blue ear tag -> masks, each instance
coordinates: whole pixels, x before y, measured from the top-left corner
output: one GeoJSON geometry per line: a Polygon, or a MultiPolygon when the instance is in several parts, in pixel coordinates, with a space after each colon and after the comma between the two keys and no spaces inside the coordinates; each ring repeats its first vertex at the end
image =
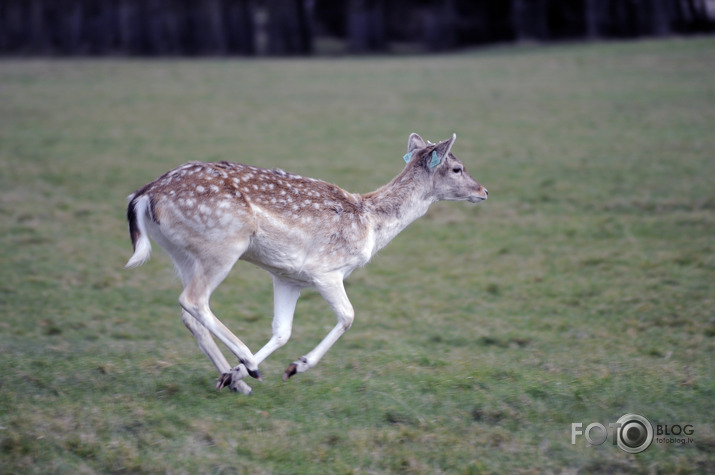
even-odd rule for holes
{"type": "Polygon", "coordinates": [[[407,163],[409,163],[411,159],[414,152],[409,152],[403,156],[404,161],[407,163]]]}
{"type": "Polygon", "coordinates": [[[434,152],[433,150],[431,160],[429,165],[431,169],[432,168],[436,167],[440,162],[440,160],[435,150],[434,152]]]}

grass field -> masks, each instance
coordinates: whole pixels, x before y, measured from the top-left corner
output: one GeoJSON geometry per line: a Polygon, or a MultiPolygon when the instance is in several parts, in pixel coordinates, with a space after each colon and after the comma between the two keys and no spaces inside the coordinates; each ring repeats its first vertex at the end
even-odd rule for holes
{"type": "MultiPolygon", "coordinates": [[[[715,42],[713,38],[668,41],[501,48],[436,57],[287,60],[4,60],[0,66],[0,473],[706,473],[715,471],[715,42]],[[334,315],[315,291],[305,291],[298,305],[292,341],[267,360],[251,397],[212,389],[217,375],[181,322],[177,302],[180,285],[165,254],[157,249],[148,265],[131,271],[122,268],[132,252],[124,216],[126,195],[168,169],[189,160],[228,160],[284,169],[336,183],[353,192],[368,192],[400,172],[408,134],[414,131],[434,141],[458,134],[454,152],[491,194],[483,204],[438,203],[346,283],[356,314],[355,325],[315,368],[284,383],[280,377],[286,365],[312,348],[334,324],[334,315]],[[610,424],[629,411],[646,416],[655,425],[693,425],[693,444],[657,444],[632,456],[609,444],[590,448],[581,436],[571,445],[571,422],[610,424]]],[[[255,351],[269,339],[272,296],[270,275],[242,262],[212,297],[213,311],[255,351]]]]}

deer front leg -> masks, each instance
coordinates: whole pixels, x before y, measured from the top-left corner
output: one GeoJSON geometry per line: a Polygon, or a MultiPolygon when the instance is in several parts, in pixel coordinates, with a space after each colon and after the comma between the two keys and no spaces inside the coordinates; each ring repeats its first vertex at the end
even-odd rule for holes
{"type": "MultiPolygon", "coordinates": [[[[286,343],[289,339],[292,331],[292,324],[296,305],[300,294],[301,288],[276,276],[273,277],[274,289],[274,316],[272,326],[272,336],[266,345],[253,356],[258,365],[263,361],[271,354],[286,343]]],[[[217,389],[227,386],[232,388],[249,374],[243,364],[239,365],[223,373],[217,384],[217,389]]]]}
{"type": "Polygon", "coordinates": [[[316,287],[335,312],[338,320],[337,324],[328,334],[312,351],[290,364],[285,371],[283,378],[284,382],[297,373],[302,373],[315,366],[340,337],[351,327],[354,319],[354,310],[345,292],[343,283],[342,276],[336,276],[325,280],[316,287]]]}

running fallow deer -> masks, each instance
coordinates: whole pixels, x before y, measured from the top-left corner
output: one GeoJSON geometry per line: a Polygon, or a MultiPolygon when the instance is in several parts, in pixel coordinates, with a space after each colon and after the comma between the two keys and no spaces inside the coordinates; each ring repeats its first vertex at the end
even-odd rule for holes
{"type": "Polygon", "coordinates": [[[243,379],[248,375],[261,380],[258,364],[287,342],[291,334],[294,310],[302,288],[315,287],[337,314],[337,324],[312,351],[290,364],[283,375],[283,380],[314,367],[330,348],[353,323],[354,312],[342,282],[357,267],[363,266],[409,224],[426,213],[430,205],[440,200],[479,202],[488,198],[488,191],[467,173],[462,162],[450,153],[456,136],[434,145],[413,133],[409,138],[404,170],[388,184],[371,193],[353,194],[326,182],[289,173],[279,169],[268,169],[228,162],[190,162],[168,172],[130,195],[127,216],[134,253],[125,267],[136,267],[148,261],[151,251],[150,236],[167,251],[175,264],[184,288],[179,298],[183,321],[220,374],[217,385],[246,394],[252,391],[243,379]],[[255,354],[212,314],[209,304],[210,295],[224,279],[239,258],[252,263],[273,274],[274,313],[271,339],[255,354]],[[212,334],[238,358],[239,364],[232,368],[215,343],[212,334]]]}

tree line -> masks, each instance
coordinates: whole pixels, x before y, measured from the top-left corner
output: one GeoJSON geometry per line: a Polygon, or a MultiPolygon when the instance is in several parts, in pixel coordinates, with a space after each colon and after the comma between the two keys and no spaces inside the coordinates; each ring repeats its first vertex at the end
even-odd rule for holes
{"type": "Polygon", "coordinates": [[[157,56],[212,55],[306,55],[322,53],[321,44],[339,45],[337,50],[349,53],[378,53],[392,51],[395,45],[406,45],[416,51],[437,51],[497,42],[522,41],[553,41],[571,39],[621,38],[711,32],[715,30],[715,0],[0,0],[0,55],[134,55],[157,56]]]}

